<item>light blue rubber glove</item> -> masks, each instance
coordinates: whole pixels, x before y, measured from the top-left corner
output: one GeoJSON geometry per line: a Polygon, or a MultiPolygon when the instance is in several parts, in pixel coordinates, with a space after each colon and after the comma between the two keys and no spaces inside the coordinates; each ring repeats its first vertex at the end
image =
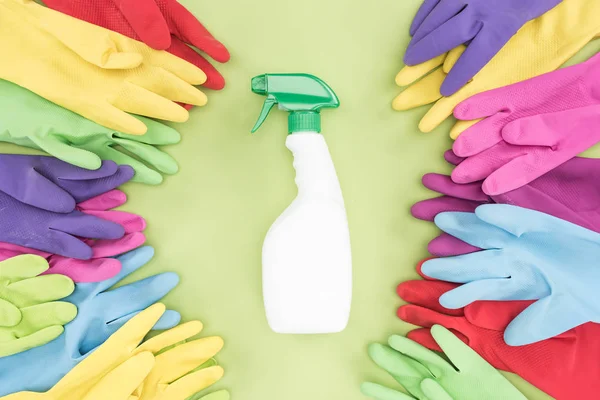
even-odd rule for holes
{"type": "Polygon", "coordinates": [[[479,300],[505,301],[510,300],[537,300],[514,319],[508,326],[504,335],[506,343],[513,346],[525,345],[554,337],[587,322],[600,322],[600,298],[597,291],[600,286],[600,234],[544,213],[509,205],[491,204],[478,207],[475,213],[441,213],[435,219],[436,225],[445,232],[484,251],[465,255],[431,260],[423,264],[422,271],[427,276],[446,281],[465,284],[440,296],[440,304],[446,308],[457,309],[479,300]]]}
{"type": "MultiPolygon", "coordinates": [[[[0,396],[23,390],[41,392],[47,391],[96,348],[135,315],[161,299],[177,285],[179,280],[177,274],[169,272],[157,275],[111,290],[114,285],[139,269],[152,259],[154,252],[153,247],[145,246],[118,257],[122,265],[122,271],[114,278],[98,283],[81,283],[76,285],[74,293],[65,299],[78,307],[78,315],[72,322],[65,326],[65,332],[55,340],[41,347],[36,348],[8,357],[0,358],[0,396]]],[[[168,329],[177,325],[181,319],[179,313],[168,310],[153,329],[168,329]]]]}

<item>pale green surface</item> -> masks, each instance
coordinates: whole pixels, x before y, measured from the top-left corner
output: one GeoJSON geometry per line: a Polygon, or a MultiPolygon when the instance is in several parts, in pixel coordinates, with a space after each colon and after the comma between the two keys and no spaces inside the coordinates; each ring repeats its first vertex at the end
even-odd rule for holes
{"type": "MultiPolygon", "coordinates": [[[[181,171],[158,187],[129,184],[125,189],[130,198],[125,208],[148,218],[148,243],[156,247],[156,259],[134,277],[175,270],[183,277],[180,285],[166,300],[167,305],[180,311],[186,320],[201,319],[205,324],[205,334],[221,334],[227,345],[217,359],[226,368],[226,377],[217,387],[231,389],[232,400],[361,400],[359,385],[365,380],[394,384],[391,380],[368,359],[366,348],[370,341],[384,341],[391,333],[405,333],[412,328],[395,317],[395,310],[401,303],[394,291],[399,282],[416,277],[413,265],[427,255],[426,244],[437,232],[431,224],[411,219],[408,208],[416,201],[432,195],[420,185],[420,176],[430,171],[449,172],[441,154],[450,146],[449,121],[430,135],[418,132],[416,124],[427,108],[406,112],[394,112],[390,102],[399,91],[394,82],[408,38],[408,28],[420,0],[336,1],[309,0],[211,1],[183,1],[232,52],[232,62],[220,68],[229,83],[224,92],[209,92],[209,106],[193,110],[189,122],[177,126],[183,137],[182,143],[165,149],[180,162],[181,171]],[[267,72],[307,72],[321,77],[335,90],[341,101],[341,109],[323,112],[323,131],[330,148],[344,192],[352,237],[354,268],[354,294],[351,321],[345,333],[327,336],[284,336],[270,332],[264,315],[261,290],[261,243],[270,225],[296,195],[291,156],[285,146],[287,114],[275,110],[255,136],[249,134],[265,98],[250,93],[250,77],[267,72]]],[[[530,399],[539,400],[548,398],[521,381],[511,377],[530,399]]],[[[30,152],[11,145],[0,145],[0,152],[30,152]]]]}

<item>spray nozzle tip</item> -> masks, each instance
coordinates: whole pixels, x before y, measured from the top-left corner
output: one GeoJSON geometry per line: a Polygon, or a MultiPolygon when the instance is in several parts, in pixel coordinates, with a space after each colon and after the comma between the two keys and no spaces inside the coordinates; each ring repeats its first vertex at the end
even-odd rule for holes
{"type": "Polygon", "coordinates": [[[251,81],[251,88],[253,92],[257,94],[264,95],[267,93],[267,80],[266,75],[261,75],[254,77],[251,81]]]}

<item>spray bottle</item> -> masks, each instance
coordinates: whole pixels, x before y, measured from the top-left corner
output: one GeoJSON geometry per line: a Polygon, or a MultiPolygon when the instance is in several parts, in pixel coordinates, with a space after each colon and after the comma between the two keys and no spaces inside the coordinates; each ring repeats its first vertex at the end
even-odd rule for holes
{"type": "Polygon", "coordinates": [[[326,142],[321,134],[320,113],[321,108],[337,108],[340,102],[332,89],[324,82],[315,76],[304,74],[266,74],[252,78],[252,92],[268,96],[252,132],[256,131],[265,120],[274,105],[289,112],[286,146],[293,154],[296,173],[297,197],[272,225],[264,241],[262,257],[263,271],[263,291],[267,320],[272,330],[278,333],[310,334],[339,332],[345,329],[350,315],[352,291],[352,272],[350,238],[344,202],[336,172],[326,142]]]}

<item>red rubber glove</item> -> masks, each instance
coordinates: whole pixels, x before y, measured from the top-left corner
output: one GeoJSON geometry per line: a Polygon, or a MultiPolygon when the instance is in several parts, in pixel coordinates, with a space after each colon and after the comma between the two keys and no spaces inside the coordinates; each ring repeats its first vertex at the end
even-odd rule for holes
{"type": "Polygon", "coordinates": [[[224,45],[214,38],[204,26],[184,7],[175,0],[43,0],[48,7],[77,18],[114,31],[143,42],[154,49],[167,51],[199,67],[207,76],[207,80],[203,86],[207,88],[219,90],[224,87],[225,81],[222,75],[203,57],[187,45],[192,45],[204,52],[216,61],[223,63],[230,59],[230,54],[224,45]]]}
{"type": "MultiPolygon", "coordinates": [[[[398,309],[398,317],[406,322],[425,328],[413,330],[407,337],[433,350],[440,351],[428,328],[435,324],[439,324],[449,329],[497,369],[514,373],[558,400],[576,400],[597,398],[600,388],[600,324],[589,323],[582,325],[554,338],[526,346],[511,347],[504,342],[503,333],[507,325],[532,302],[524,301],[497,302],[487,301],[476,302],[462,309],[452,310],[446,309],[440,305],[438,299],[442,294],[459,286],[453,283],[428,280],[402,282],[397,289],[399,297],[412,304],[403,306],[398,309]]],[[[422,262],[418,268],[419,274],[422,262]]]]}

